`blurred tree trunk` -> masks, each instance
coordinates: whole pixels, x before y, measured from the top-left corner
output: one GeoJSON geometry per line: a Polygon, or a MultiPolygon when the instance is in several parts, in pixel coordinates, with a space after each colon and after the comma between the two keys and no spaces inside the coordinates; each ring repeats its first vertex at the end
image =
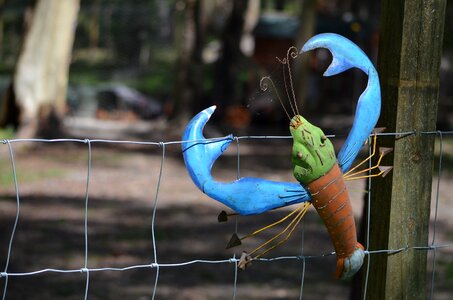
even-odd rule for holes
{"type": "Polygon", "coordinates": [[[275,0],[275,9],[278,11],[283,11],[284,8],[286,3],[286,0],[275,0]]]}
{"type": "Polygon", "coordinates": [[[0,0],[0,59],[3,59],[3,53],[4,27],[4,20],[3,16],[5,4],[6,4],[6,0],[0,0]]]}
{"type": "Polygon", "coordinates": [[[89,45],[90,49],[96,49],[99,47],[100,27],[99,21],[101,12],[101,4],[99,0],[92,0],[92,1],[89,13],[88,29],[88,33],[89,45]]]}
{"type": "Polygon", "coordinates": [[[203,0],[188,0],[177,2],[176,7],[178,11],[176,18],[176,36],[175,40],[178,53],[178,59],[176,71],[175,98],[174,107],[171,118],[175,119],[184,124],[188,121],[192,114],[192,109],[199,108],[202,95],[203,73],[202,56],[202,52],[204,41],[203,0]]]}
{"type": "Polygon", "coordinates": [[[239,104],[242,96],[243,96],[243,88],[240,81],[241,73],[244,69],[244,56],[240,48],[241,41],[245,22],[244,18],[248,8],[248,1],[238,0],[234,0],[232,4],[232,8],[230,16],[227,22],[222,35],[222,52],[216,67],[215,80],[214,101],[223,108],[230,104],[239,104]]]}
{"type": "Polygon", "coordinates": [[[68,79],[68,72],[79,6],[79,0],[38,0],[35,5],[33,13],[24,37],[23,45],[18,58],[13,78],[13,83],[3,102],[8,104],[0,112],[0,125],[5,125],[6,119],[11,118],[11,114],[15,114],[18,125],[17,138],[24,138],[33,137],[40,133],[45,135],[54,134],[60,132],[60,122],[65,110],[65,102],[68,79]]]}
{"type": "Polygon", "coordinates": [[[115,7],[113,3],[105,3],[107,4],[103,4],[103,8],[101,12],[102,16],[101,20],[103,21],[103,28],[105,28],[103,32],[103,39],[105,42],[105,46],[109,51],[110,52],[115,54],[115,44],[114,40],[115,36],[114,36],[112,27],[114,19],[113,19],[115,7]]]}
{"type": "MultiPolygon", "coordinates": [[[[295,72],[297,85],[295,85],[297,106],[305,111],[314,109],[313,101],[308,101],[310,85],[310,74],[309,60],[312,53],[308,53],[308,55],[303,55],[296,60],[295,72]]],[[[299,18],[300,22],[298,34],[296,38],[296,46],[301,48],[304,43],[315,34],[316,16],[316,0],[303,0],[301,3],[300,17],[299,18]]]]}

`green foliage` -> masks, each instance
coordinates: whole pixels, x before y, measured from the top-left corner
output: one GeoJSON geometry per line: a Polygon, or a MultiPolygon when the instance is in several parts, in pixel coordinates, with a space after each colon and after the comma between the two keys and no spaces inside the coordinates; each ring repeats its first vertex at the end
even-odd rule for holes
{"type": "Polygon", "coordinates": [[[278,0],[264,0],[261,4],[261,9],[265,12],[276,12],[276,11],[290,15],[297,16],[300,12],[301,5],[299,0],[288,0],[284,1],[278,0]]]}
{"type": "Polygon", "coordinates": [[[445,276],[447,280],[448,283],[453,284],[453,262],[448,262],[445,267],[445,276]]]}
{"type": "Polygon", "coordinates": [[[168,53],[156,53],[155,60],[145,72],[133,78],[127,80],[126,83],[146,93],[154,96],[158,98],[163,98],[163,99],[171,97],[174,87],[174,80],[175,56],[172,51],[164,51],[168,53]]]}
{"type": "MultiPolygon", "coordinates": [[[[36,170],[32,172],[28,170],[18,167],[16,167],[17,180],[22,184],[25,183],[30,183],[42,180],[48,178],[57,178],[62,176],[66,173],[63,169],[55,168],[48,168],[41,170],[36,170]]],[[[5,188],[14,186],[14,179],[12,170],[11,165],[9,160],[2,160],[0,163],[0,187],[5,188]]]]}
{"type": "Polygon", "coordinates": [[[171,83],[171,71],[163,69],[159,72],[153,73],[149,73],[145,75],[130,82],[134,86],[140,90],[153,95],[168,95],[171,91],[173,87],[171,83]]]}
{"type": "Polygon", "coordinates": [[[10,126],[9,126],[5,128],[0,128],[0,141],[3,140],[9,139],[13,139],[15,135],[14,128],[10,126]]]}
{"type": "Polygon", "coordinates": [[[75,85],[96,85],[104,83],[109,81],[108,77],[110,73],[108,68],[103,68],[99,66],[93,67],[88,66],[85,64],[77,64],[72,67],[69,76],[69,83],[75,85]]]}

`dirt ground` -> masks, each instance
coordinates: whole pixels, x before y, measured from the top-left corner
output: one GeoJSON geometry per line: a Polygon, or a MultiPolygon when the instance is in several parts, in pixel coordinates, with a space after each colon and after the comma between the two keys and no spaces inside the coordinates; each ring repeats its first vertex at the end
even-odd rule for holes
{"type": "MultiPolygon", "coordinates": [[[[46,144],[38,143],[28,152],[15,154],[20,196],[20,217],[13,243],[8,273],[27,272],[45,269],[82,269],[85,257],[84,217],[87,170],[87,145],[82,143],[64,143],[46,144]]],[[[121,267],[153,263],[152,220],[157,183],[162,155],[158,146],[109,145],[93,143],[89,186],[88,219],[88,268],[121,267]]],[[[250,250],[278,232],[278,228],[243,243],[237,248],[226,250],[225,246],[237,226],[239,235],[247,234],[286,215],[290,208],[282,209],[257,216],[231,218],[228,223],[217,223],[217,216],[225,207],[202,194],[191,181],[185,169],[179,145],[167,145],[155,219],[155,233],[157,260],[160,264],[180,263],[195,260],[222,260],[240,256],[241,250],[250,250]]],[[[229,262],[218,264],[197,263],[185,266],[159,268],[156,299],[232,299],[234,291],[235,265],[229,262]]],[[[303,260],[278,260],[269,262],[254,262],[250,268],[237,274],[236,299],[300,299],[303,260]]],[[[86,274],[80,272],[68,274],[47,272],[31,276],[9,276],[6,299],[84,299],[86,274]]],[[[156,268],[142,268],[124,271],[108,271],[90,272],[88,299],[151,299],[156,273],[156,268]]],[[[241,143],[241,176],[251,176],[283,181],[293,181],[289,157],[290,141],[247,141],[241,143]]],[[[335,257],[331,255],[306,260],[302,299],[349,299],[350,283],[333,279],[335,257]]],[[[271,252],[266,257],[292,256],[301,254],[312,255],[330,253],[333,249],[325,228],[314,210],[310,210],[302,225],[287,244],[271,252]]],[[[4,270],[9,242],[17,206],[6,144],[0,144],[0,271],[4,270]]],[[[452,192],[453,178],[451,173],[443,171],[440,190],[436,244],[453,243],[452,192]]],[[[434,299],[451,299],[453,295],[453,247],[437,250],[434,299]]],[[[235,149],[220,158],[214,169],[215,178],[222,181],[231,181],[237,177],[235,149]]],[[[356,216],[361,217],[364,182],[356,181],[348,184],[356,216]]],[[[0,281],[1,292],[5,281],[3,277],[0,281]]]]}

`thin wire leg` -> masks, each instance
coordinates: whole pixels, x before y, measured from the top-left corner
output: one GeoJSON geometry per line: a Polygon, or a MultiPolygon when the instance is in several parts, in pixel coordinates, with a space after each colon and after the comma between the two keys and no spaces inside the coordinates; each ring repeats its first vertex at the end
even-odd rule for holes
{"type": "MultiPolygon", "coordinates": [[[[372,160],[371,159],[375,154],[376,146],[376,142],[377,134],[374,134],[373,139],[373,148],[372,152],[369,152],[369,156],[361,162],[346,172],[344,175],[346,177],[353,172],[362,165],[368,161],[372,160]]],[[[370,142],[370,139],[369,140],[370,142]]]]}
{"type": "Polygon", "coordinates": [[[290,237],[294,231],[301,221],[304,215],[305,215],[305,211],[303,211],[301,215],[297,218],[292,228],[285,238],[261,253],[255,258],[258,258],[262,256],[279,246],[287,241],[290,237]]]}
{"type": "Polygon", "coordinates": [[[243,240],[254,236],[260,233],[277,225],[283,222],[292,216],[296,213],[298,213],[303,209],[306,207],[304,202],[304,204],[303,204],[299,206],[294,210],[284,217],[277,221],[273,223],[259,229],[241,238],[241,240],[243,240]]]}
{"type": "Polygon", "coordinates": [[[285,233],[289,229],[291,230],[290,231],[284,239],[280,241],[276,244],[267,249],[261,253],[255,256],[255,258],[258,258],[272,250],[282,244],[286,242],[292,234],[297,226],[300,222],[304,216],[308,209],[309,205],[308,205],[303,209],[305,210],[300,211],[296,217],[284,230],[251,252],[250,255],[251,255],[269,244],[285,233]]]}

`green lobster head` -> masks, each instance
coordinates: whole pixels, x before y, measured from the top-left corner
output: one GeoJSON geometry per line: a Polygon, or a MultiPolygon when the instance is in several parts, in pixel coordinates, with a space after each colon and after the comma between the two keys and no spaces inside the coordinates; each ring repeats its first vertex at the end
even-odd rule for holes
{"type": "Polygon", "coordinates": [[[294,176],[301,184],[307,184],[319,178],[328,172],[336,162],[334,148],[330,140],[325,135],[321,129],[313,125],[300,115],[295,115],[290,122],[290,131],[293,138],[292,159],[294,167],[294,176]]]}

